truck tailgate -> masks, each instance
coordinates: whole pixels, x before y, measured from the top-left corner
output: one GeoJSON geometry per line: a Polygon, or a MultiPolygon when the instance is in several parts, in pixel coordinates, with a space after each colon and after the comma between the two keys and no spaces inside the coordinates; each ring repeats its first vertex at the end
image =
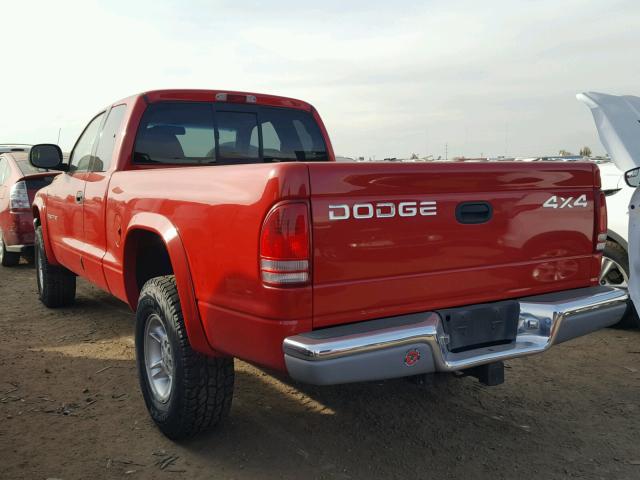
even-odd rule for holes
{"type": "Polygon", "coordinates": [[[383,163],[357,164],[309,164],[313,229],[313,290],[314,328],[431,309],[473,304],[593,285],[598,257],[594,252],[594,203],[597,166],[587,163],[504,163],[393,164],[383,163]]]}

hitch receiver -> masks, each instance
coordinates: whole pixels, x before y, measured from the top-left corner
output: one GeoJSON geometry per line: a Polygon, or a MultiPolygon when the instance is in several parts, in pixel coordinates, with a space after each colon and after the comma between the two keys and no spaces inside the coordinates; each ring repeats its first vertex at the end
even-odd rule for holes
{"type": "Polygon", "coordinates": [[[471,368],[463,371],[464,374],[475,377],[483,384],[487,386],[496,386],[504,383],[504,363],[501,361],[491,363],[471,368]]]}

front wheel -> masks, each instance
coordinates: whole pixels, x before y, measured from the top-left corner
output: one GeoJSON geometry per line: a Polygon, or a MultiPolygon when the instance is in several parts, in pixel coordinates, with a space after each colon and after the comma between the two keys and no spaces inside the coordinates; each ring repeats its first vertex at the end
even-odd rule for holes
{"type": "Polygon", "coordinates": [[[36,279],[39,298],[44,305],[50,308],[66,306],[73,304],[75,300],[76,290],[76,277],[74,273],[63,267],[50,264],[47,259],[41,226],[37,226],[35,233],[35,249],[36,279]]]}
{"type": "MultiPolygon", "coordinates": [[[[607,241],[603,254],[600,278],[600,284],[602,285],[620,288],[627,290],[630,274],[628,254],[619,244],[612,241],[607,241]]],[[[640,327],[640,319],[632,301],[629,300],[627,309],[621,320],[616,326],[623,328],[629,328],[640,327]]]]}
{"type": "Polygon", "coordinates": [[[167,437],[176,440],[192,436],[217,425],[228,415],[231,406],[234,383],[234,366],[232,358],[204,356],[191,348],[185,327],[174,276],[155,277],[146,282],[140,294],[136,316],[136,351],[139,380],[146,406],[154,422],[167,437]]]}

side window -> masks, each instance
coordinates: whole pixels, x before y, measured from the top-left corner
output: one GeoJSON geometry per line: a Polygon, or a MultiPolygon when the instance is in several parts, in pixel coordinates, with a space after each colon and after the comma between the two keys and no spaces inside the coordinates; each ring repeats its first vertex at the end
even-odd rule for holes
{"type": "Polygon", "coordinates": [[[88,125],[76,143],[70,157],[70,173],[78,171],[88,171],[90,165],[93,146],[97,137],[100,125],[104,116],[104,112],[94,118],[88,125]]]}
{"type": "Polygon", "coordinates": [[[109,113],[104,127],[100,135],[94,161],[91,170],[98,172],[103,172],[109,169],[112,162],[113,149],[119,133],[126,108],[126,105],[119,105],[112,108],[109,113]]]}

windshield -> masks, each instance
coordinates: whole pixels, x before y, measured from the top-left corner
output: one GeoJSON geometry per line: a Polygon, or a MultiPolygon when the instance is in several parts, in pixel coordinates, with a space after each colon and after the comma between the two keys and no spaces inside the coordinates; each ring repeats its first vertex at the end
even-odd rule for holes
{"type": "Polygon", "coordinates": [[[306,112],[294,109],[253,106],[221,105],[199,102],[161,102],[150,105],[145,112],[139,126],[134,149],[134,163],[159,163],[192,165],[213,164],[231,164],[294,161],[327,161],[328,157],[325,143],[319,127],[312,116],[306,112]]]}

